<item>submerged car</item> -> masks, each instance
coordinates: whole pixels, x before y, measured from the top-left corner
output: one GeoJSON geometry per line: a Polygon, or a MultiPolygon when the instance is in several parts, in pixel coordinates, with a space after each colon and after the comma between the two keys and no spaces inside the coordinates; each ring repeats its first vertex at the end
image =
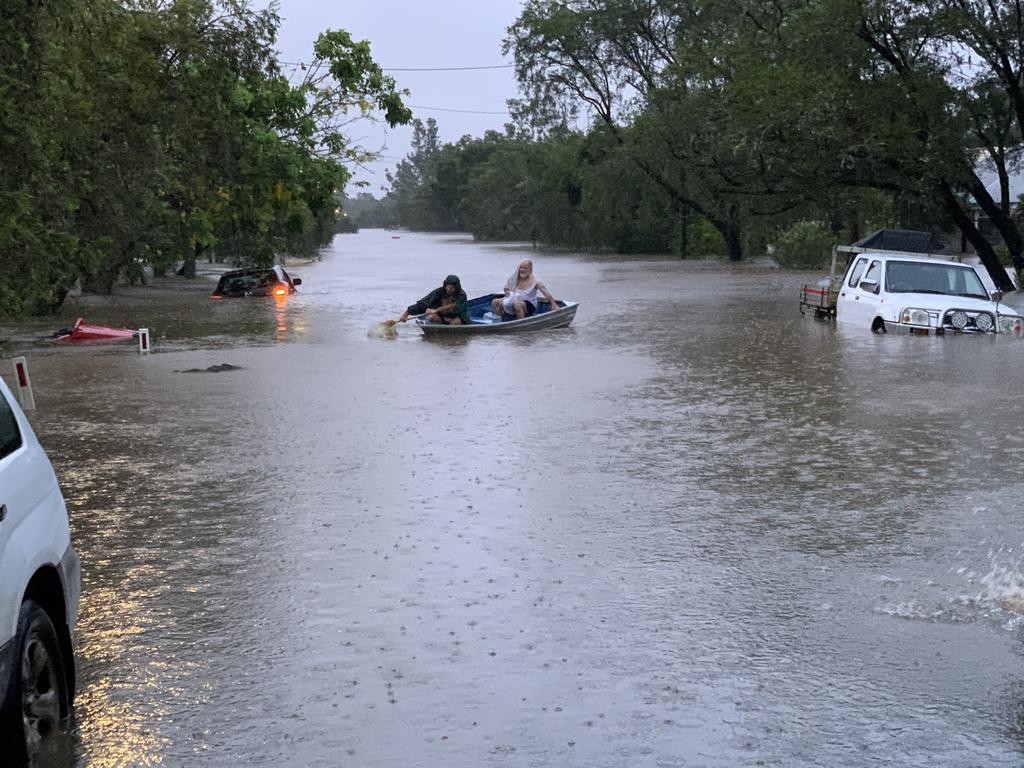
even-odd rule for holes
{"type": "Polygon", "coordinates": [[[292,279],[280,265],[264,268],[252,268],[225,272],[220,278],[211,298],[226,298],[256,296],[286,296],[295,292],[295,288],[302,283],[300,278],[292,279]]]}
{"type": "Polygon", "coordinates": [[[72,630],[77,616],[80,591],[80,560],[71,544],[66,506],[51,464],[7,385],[0,379],[0,764],[14,766],[51,764],[49,756],[58,753],[73,702],[75,682],[72,630]]]}
{"type": "Polygon", "coordinates": [[[852,261],[838,289],[836,304],[837,323],[859,326],[874,332],[896,331],[921,334],[968,333],[1006,333],[1020,336],[1024,330],[1024,320],[1018,312],[1001,303],[1002,295],[999,291],[989,293],[974,267],[938,258],[900,253],[860,254],[852,261]]]}

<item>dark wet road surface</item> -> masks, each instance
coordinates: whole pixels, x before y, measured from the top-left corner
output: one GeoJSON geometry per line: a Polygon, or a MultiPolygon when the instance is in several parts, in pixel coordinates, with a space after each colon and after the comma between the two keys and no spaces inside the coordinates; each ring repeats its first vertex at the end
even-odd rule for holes
{"type": "Polygon", "coordinates": [[[390,341],[367,333],[456,271],[472,296],[498,289],[524,251],[453,238],[372,231],[340,238],[321,263],[290,270],[305,282],[289,301],[207,301],[208,283],[185,291],[143,290],[66,310],[68,317],[0,327],[0,357],[29,356],[39,409],[32,418],[62,480],[84,569],[77,738],[78,766],[660,766],[1018,766],[1024,754],[1024,585],[1021,463],[1024,344],[1004,339],[871,336],[801,318],[795,304],[802,276],[749,264],[636,261],[533,252],[537,272],[557,297],[582,302],[572,329],[531,336],[433,343],[408,324],[390,341]],[[147,358],[120,347],[57,349],[38,339],[77,311],[95,322],[151,327],[157,352],[147,358]],[[181,374],[226,362],[240,370],[181,374]]]}

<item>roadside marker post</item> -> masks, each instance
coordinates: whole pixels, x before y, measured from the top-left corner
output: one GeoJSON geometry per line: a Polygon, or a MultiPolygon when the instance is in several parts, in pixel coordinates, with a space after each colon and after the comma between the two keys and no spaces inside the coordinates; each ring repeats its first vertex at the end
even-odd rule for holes
{"type": "Polygon", "coordinates": [[[18,357],[12,359],[15,375],[15,382],[16,390],[19,402],[24,411],[36,410],[36,407],[26,357],[18,357]]]}
{"type": "Polygon", "coordinates": [[[140,328],[138,332],[139,344],[139,352],[142,354],[149,354],[151,351],[151,344],[149,330],[148,328],[140,328]]]}

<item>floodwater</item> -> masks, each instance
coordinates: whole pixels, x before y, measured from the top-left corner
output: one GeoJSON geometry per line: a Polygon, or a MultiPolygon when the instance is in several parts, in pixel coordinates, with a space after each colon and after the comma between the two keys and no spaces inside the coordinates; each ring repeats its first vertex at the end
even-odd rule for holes
{"type": "Polygon", "coordinates": [[[62,481],[84,570],[75,766],[319,766],[469,768],[484,766],[786,766],[1019,766],[1024,758],[1024,535],[1022,494],[1024,343],[1004,338],[876,336],[802,318],[796,288],[811,277],[756,264],[631,260],[476,244],[465,238],[370,231],[338,238],[321,262],[292,269],[305,283],[289,300],[207,301],[210,282],[175,291],[173,278],[108,299],[81,300],[61,317],[0,327],[0,357],[28,356],[39,408],[32,418],[62,481]],[[497,289],[525,253],[556,297],[581,302],[575,324],[568,330],[438,343],[405,324],[391,340],[367,333],[455,271],[472,296],[497,289]],[[123,347],[55,348],[40,338],[74,317],[152,329],[156,353],[145,357],[123,347]],[[204,372],[226,362],[239,370],[204,372]]]}

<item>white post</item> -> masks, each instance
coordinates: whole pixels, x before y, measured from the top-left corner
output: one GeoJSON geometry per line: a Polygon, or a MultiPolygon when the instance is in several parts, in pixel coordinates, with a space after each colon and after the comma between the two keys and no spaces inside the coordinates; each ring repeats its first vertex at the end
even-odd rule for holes
{"type": "Polygon", "coordinates": [[[151,352],[151,344],[149,330],[148,328],[140,328],[138,332],[139,344],[139,352],[142,354],[147,354],[151,352]]]}
{"type": "Polygon", "coordinates": [[[28,369],[27,361],[25,357],[19,357],[12,360],[15,373],[15,382],[16,390],[20,404],[23,410],[28,411],[36,409],[32,387],[28,369]]]}

